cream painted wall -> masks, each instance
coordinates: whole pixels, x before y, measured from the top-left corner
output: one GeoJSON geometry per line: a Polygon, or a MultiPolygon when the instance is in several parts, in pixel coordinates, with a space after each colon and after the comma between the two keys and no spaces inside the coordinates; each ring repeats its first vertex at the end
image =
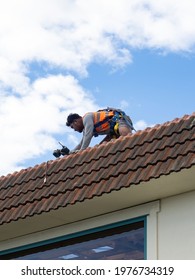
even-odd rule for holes
{"type": "Polygon", "coordinates": [[[162,260],[163,259],[175,259],[173,260],[182,259],[188,260],[190,259],[195,260],[195,191],[171,197],[161,200],[161,209],[158,215],[158,241],[157,258],[162,260]]]}
{"type": "Polygon", "coordinates": [[[174,196],[169,197],[132,207],[116,211],[106,214],[87,219],[66,225],[53,228],[25,235],[0,242],[0,251],[37,242],[54,238],[73,233],[79,231],[114,223],[124,220],[131,219],[146,215],[147,217],[147,259],[152,260],[158,259],[163,260],[173,259],[175,260],[190,259],[195,260],[195,191],[189,192],[174,196]]]}

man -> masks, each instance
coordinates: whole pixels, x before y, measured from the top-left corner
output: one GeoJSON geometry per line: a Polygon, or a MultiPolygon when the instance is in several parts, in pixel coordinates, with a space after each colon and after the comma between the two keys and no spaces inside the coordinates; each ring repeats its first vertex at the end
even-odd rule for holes
{"type": "Polygon", "coordinates": [[[133,125],[131,119],[124,112],[119,109],[108,108],[106,109],[100,110],[96,112],[87,113],[82,117],[76,113],[70,114],[67,118],[66,125],[78,132],[81,133],[83,132],[83,136],[81,142],[70,152],[75,152],[78,150],[82,150],[88,147],[93,136],[106,135],[106,137],[100,142],[109,141],[114,138],[119,138],[117,137],[128,135],[126,134],[132,133],[133,125]]]}

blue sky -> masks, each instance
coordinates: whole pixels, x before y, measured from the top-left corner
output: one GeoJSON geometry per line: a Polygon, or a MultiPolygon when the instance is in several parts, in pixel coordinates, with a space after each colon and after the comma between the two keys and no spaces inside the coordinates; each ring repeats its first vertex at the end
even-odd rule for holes
{"type": "Polygon", "coordinates": [[[81,84],[92,92],[100,105],[104,107],[107,104],[111,104],[111,106],[120,106],[120,102],[123,100],[128,103],[126,110],[132,117],[135,123],[140,120],[145,120],[147,124],[156,124],[165,122],[184,115],[185,114],[190,114],[194,111],[195,105],[195,59],[194,55],[174,54],[160,55],[158,51],[142,50],[133,52],[133,62],[124,69],[112,73],[110,67],[99,65],[91,65],[89,73],[89,78],[81,80],[81,84]]]}
{"type": "MultiPolygon", "coordinates": [[[[82,137],[65,126],[66,118],[70,112],[77,112],[81,114],[109,106],[120,108],[130,115],[136,128],[141,130],[148,126],[163,123],[194,112],[195,96],[195,8],[192,0],[180,3],[176,0],[131,0],[114,0],[110,1],[96,0],[41,0],[8,0],[1,6],[0,17],[0,33],[1,37],[0,56],[0,127],[1,131],[0,144],[2,148],[0,152],[1,159],[0,176],[53,159],[52,150],[59,147],[58,140],[72,149],[82,137]]],[[[98,143],[100,139],[92,140],[91,146],[98,143]]]]}

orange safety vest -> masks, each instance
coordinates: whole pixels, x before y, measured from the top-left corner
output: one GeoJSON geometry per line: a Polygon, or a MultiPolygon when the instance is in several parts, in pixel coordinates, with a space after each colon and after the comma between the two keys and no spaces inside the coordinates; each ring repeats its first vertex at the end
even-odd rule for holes
{"type": "Polygon", "coordinates": [[[102,132],[106,131],[110,129],[110,120],[114,115],[114,111],[98,111],[100,112],[95,112],[93,113],[94,125],[94,134],[101,132],[102,132]]]}

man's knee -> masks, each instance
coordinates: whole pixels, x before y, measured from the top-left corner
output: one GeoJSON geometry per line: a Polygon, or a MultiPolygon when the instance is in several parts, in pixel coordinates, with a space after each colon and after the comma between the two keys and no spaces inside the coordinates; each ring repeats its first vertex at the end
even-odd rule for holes
{"type": "Polygon", "coordinates": [[[119,133],[121,136],[125,136],[132,133],[132,131],[130,127],[128,126],[119,126],[119,133]]]}

